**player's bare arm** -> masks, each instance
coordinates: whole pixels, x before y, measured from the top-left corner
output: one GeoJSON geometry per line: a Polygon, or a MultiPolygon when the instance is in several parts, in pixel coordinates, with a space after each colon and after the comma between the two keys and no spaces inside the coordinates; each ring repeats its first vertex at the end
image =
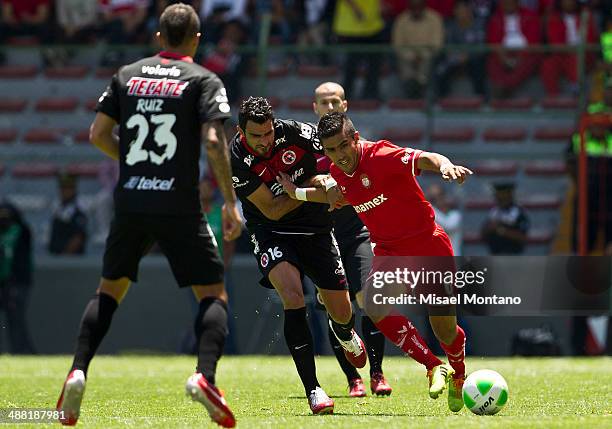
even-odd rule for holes
{"type": "Polygon", "coordinates": [[[457,181],[460,185],[465,181],[468,176],[474,173],[466,167],[455,165],[445,156],[434,152],[422,152],[417,161],[417,166],[419,169],[432,171],[440,173],[445,181],[457,181]]]}
{"type": "Polygon", "coordinates": [[[247,197],[262,213],[267,218],[275,221],[280,219],[288,213],[299,207],[304,202],[292,199],[287,195],[274,196],[274,195],[266,185],[263,182],[256,190],[247,197]]]}
{"type": "Polygon", "coordinates": [[[104,113],[98,112],[90,128],[89,136],[90,142],[105,154],[115,160],[119,160],[119,137],[112,132],[117,123],[114,119],[104,113]]]}
{"type": "MultiPolygon", "coordinates": [[[[342,195],[335,185],[330,175],[321,175],[315,176],[316,180],[314,182],[321,185],[316,187],[299,187],[291,182],[290,178],[285,172],[280,172],[276,179],[283,187],[288,196],[294,199],[298,200],[322,203],[326,203],[330,205],[330,211],[341,207],[347,204],[342,195]]],[[[310,179],[311,183],[314,180],[310,179]]]]}
{"type": "Polygon", "coordinates": [[[221,121],[217,120],[202,125],[201,131],[201,135],[205,143],[209,162],[216,178],[221,192],[225,201],[222,211],[224,239],[230,241],[238,238],[241,232],[242,224],[242,220],[238,209],[236,206],[236,196],[231,183],[231,169],[225,132],[221,121]]]}

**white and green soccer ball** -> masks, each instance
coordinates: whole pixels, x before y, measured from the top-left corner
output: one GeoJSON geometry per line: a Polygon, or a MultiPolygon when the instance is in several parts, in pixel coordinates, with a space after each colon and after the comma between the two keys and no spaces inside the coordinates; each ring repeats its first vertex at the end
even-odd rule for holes
{"type": "Polygon", "coordinates": [[[469,375],[465,381],[463,387],[463,400],[467,408],[477,415],[492,415],[498,413],[504,406],[507,402],[509,393],[507,384],[505,380],[500,374],[495,371],[486,369],[476,371],[469,375]]]}

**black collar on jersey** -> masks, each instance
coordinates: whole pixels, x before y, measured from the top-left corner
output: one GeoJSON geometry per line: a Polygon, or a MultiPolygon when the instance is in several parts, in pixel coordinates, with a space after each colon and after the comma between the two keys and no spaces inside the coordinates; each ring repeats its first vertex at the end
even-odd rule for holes
{"type": "Polygon", "coordinates": [[[163,58],[166,58],[184,61],[189,63],[193,63],[193,58],[189,56],[180,54],[178,53],[167,51],[162,51],[158,53],[158,57],[159,56],[163,58]]]}

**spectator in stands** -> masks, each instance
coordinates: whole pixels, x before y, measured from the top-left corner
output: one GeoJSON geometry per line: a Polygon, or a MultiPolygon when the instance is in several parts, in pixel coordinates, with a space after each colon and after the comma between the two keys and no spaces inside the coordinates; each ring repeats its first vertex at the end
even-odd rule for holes
{"type": "Polygon", "coordinates": [[[425,0],[410,0],[410,8],[399,15],[393,24],[392,31],[392,43],[396,51],[399,76],[402,82],[405,96],[409,98],[423,98],[427,79],[431,72],[431,63],[438,50],[442,47],[444,36],[443,20],[438,13],[426,7],[425,0]]]}
{"type": "Polygon", "coordinates": [[[452,202],[441,185],[437,184],[432,184],[427,191],[427,198],[434,210],[436,223],[440,225],[446,232],[450,238],[455,256],[462,256],[462,215],[460,211],[454,207],[452,202]]]}
{"type": "Polygon", "coordinates": [[[56,0],[55,5],[57,23],[60,31],[59,40],[62,43],[81,43],[93,41],[96,34],[96,26],[98,18],[98,0],[56,0]]]}
{"type": "Polygon", "coordinates": [[[519,8],[518,0],[501,0],[500,6],[489,22],[487,32],[487,42],[498,46],[488,57],[488,74],[492,84],[492,89],[501,97],[510,95],[533,74],[538,65],[539,55],[525,50],[531,45],[540,43],[540,21],[537,15],[525,9],[519,8]]]}
{"type": "MultiPolygon", "coordinates": [[[[546,38],[549,45],[575,47],[580,43],[581,23],[580,11],[576,0],[556,0],[554,10],[548,18],[546,25],[546,38]]],[[[540,70],[541,78],[547,94],[552,97],[560,94],[559,82],[562,77],[566,77],[573,87],[573,92],[577,92],[577,54],[573,52],[552,52],[543,59],[540,70]]],[[[591,12],[588,16],[587,43],[597,43],[596,27],[591,12]]],[[[594,59],[594,55],[586,55],[588,68],[594,59]]]]}
{"type": "Polygon", "coordinates": [[[103,34],[106,40],[111,44],[145,43],[149,37],[145,31],[147,14],[152,4],[152,0],[100,0],[102,15],[102,21],[103,34]]]}
{"type": "MultiPolygon", "coordinates": [[[[294,24],[297,29],[297,43],[301,46],[306,46],[323,47],[327,42],[333,16],[333,1],[323,0],[299,0],[294,2],[293,14],[294,24]]],[[[317,55],[321,63],[327,63],[327,57],[324,53],[317,55]]]]}
{"type": "Polygon", "coordinates": [[[31,354],[35,353],[30,336],[25,317],[30,288],[32,281],[32,239],[30,229],[23,219],[21,213],[13,206],[7,202],[0,200],[0,310],[4,311],[11,354],[31,354]]]}
{"type": "Polygon", "coordinates": [[[83,254],[85,250],[87,238],[87,218],[77,199],[77,180],[75,176],[67,173],[61,173],[58,177],[58,182],[60,194],[60,200],[56,205],[53,214],[51,228],[51,235],[48,249],[51,254],[60,255],[76,255],[83,254]]]}
{"type": "MultiPolygon", "coordinates": [[[[333,25],[333,31],[340,44],[357,44],[366,45],[383,43],[384,27],[380,0],[337,0],[333,25]]],[[[382,60],[381,55],[371,50],[360,52],[353,51],[347,52],[344,67],[343,87],[347,98],[379,99],[379,73],[382,60]],[[359,98],[353,92],[355,79],[362,61],[365,65],[365,84],[359,98]]]]}
{"type": "Polygon", "coordinates": [[[2,11],[2,16],[0,20],[0,42],[4,42],[11,37],[36,36],[39,42],[48,42],[51,38],[50,25],[49,21],[52,5],[50,0],[0,0],[2,11]]]}
{"type": "Polygon", "coordinates": [[[206,40],[210,43],[217,44],[222,37],[224,29],[227,23],[233,21],[238,21],[245,25],[249,23],[247,12],[248,0],[202,0],[200,11],[200,15],[202,23],[202,27],[205,31],[206,40]]]}
{"type": "MultiPolygon", "coordinates": [[[[453,80],[458,76],[458,72],[462,70],[466,71],[470,79],[474,92],[481,96],[486,97],[486,55],[482,52],[454,50],[445,52],[435,67],[435,73],[438,96],[443,97],[447,96],[450,91],[453,80]]],[[[484,20],[475,16],[467,0],[461,0],[455,3],[453,20],[447,23],[445,31],[445,45],[479,45],[486,42],[484,20]]]]}
{"type": "Polygon", "coordinates": [[[491,210],[483,225],[481,233],[484,240],[488,246],[489,250],[492,255],[499,255],[522,254],[527,240],[527,236],[529,228],[529,220],[523,208],[517,205],[514,201],[514,183],[499,183],[494,185],[496,204],[491,210]]]}

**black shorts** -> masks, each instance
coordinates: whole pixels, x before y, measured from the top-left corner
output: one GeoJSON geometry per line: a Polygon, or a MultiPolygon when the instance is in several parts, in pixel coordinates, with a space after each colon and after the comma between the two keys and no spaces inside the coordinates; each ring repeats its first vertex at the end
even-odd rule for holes
{"type": "Polygon", "coordinates": [[[285,261],[290,263],[300,270],[301,274],[310,277],[319,288],[329,290],[347,290],[347,285],[344,270],[335,239],[331,233],[318,233],[310,235],[300,234],[287,234],[277,233],[261,228],[251,229],[251,240],[254,246],[254,253],[260,270],[264,277],[260,283],[265,287],[273,288],[268,279],[269,272],[279,263],[285,261]]]}
{"type": "Polygon", "coordinates": [[[135,283],[138,278],[138,268],[140,260],[150,249],[157,242],[168,261],[178,285],[184,287],[195,285],[208,285],[222,282],[224,272],[216,241],[205,217],[197,215],[191,216],[159,216],[136,214],[115,214],[111,224],[104,255],[102,277],[111,280],[127,277],[135,283]]]}
{"type": "Polygon", "coordinates": [[[372,266],[373,254],[370,238],[368,233],[351,237],[337,236],[336,238],[339,246],[341,259],[345,268],[351,300],[355,300],[355,294],[362,290],[365,285],[372,266]]]}

